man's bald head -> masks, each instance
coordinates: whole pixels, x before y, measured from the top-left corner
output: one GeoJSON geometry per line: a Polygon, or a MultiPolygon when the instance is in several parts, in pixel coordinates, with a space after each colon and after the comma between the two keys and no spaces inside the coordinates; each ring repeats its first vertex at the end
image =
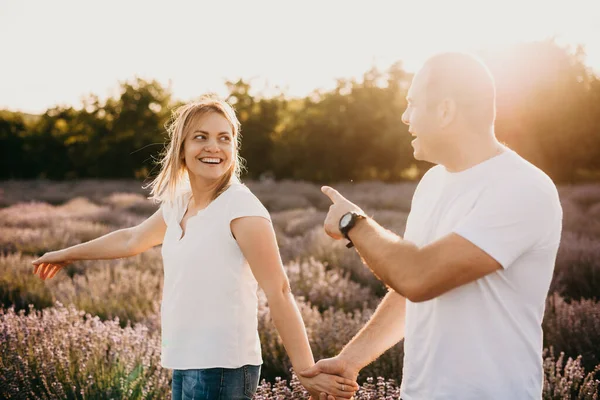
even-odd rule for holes
{"type": "Polygon", "coordinates": [[[426,61],[423,68],[427,78],[426,89],[426,102],[429,107],[434,107],[441,101],[445,99],[453,99],[456,103],[458,112],[464,117],[465,121],[475,128],[485,128],[493,125],[496,112],[495,98],[496,94],[494,80],[489,70],[480,59],[470,54],[454,52],[448,52],[435,55],[426,61]]]}

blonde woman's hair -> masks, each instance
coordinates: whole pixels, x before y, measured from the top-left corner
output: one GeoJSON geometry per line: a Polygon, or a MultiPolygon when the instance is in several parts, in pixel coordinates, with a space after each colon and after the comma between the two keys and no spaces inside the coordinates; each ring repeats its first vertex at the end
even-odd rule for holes
{"type": "Polygon", "coordinates": [[[208,94],[201,97],[199,101],[186,104],[173,110],[171,118],[165,126],[169,137],[169,141],[159,161],[161,168],[158,174],[145,188],[151,187],[150,199],[156,202],[172,202],[178,194],[191,190],[188,172],[182,158],[185,138],[193,122],[199,118],[210,113],[216,113],[226,118],[232,127],[234,146],[233,161],[232,165],[220,180],[213,196],[213,200],[226,190],[232,181],[239,182],[241,172],[244,167],[244,161],[238,152],[241,144],[240,125],[234,110],[231,105],[212,94],[208,94]]]}

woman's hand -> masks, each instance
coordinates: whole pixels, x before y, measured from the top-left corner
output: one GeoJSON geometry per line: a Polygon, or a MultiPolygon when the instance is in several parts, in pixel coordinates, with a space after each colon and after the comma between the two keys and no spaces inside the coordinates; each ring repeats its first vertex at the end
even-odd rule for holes
{"type": "Polygon", "coordinates": [[[300,382],[311,395],[311,399],[320,399],[319,395],[322,393],[327,393],[329,399],[350,399],[355,393],[359,389],[359,385],[355,381],[334,375],[324,373],[320,373],[317,375],[310,378],[298,376],[300,382]]]}
{"type": "Polygon", "coordinates": [[[42,280],[49,279],[55,276],[57,272],[64,267],[70,264],[75,260],[67,258],[64,250],[48,252],[32,262],[34,269],[33,274],[37,274],[39,271],[39,275],[42,280]]]}

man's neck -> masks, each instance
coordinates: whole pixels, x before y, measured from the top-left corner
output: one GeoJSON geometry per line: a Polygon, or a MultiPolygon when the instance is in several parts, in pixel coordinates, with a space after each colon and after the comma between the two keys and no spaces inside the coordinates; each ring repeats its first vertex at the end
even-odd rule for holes
{"type": "Polygon", "coordinates": [[[497,141],[495,137],[491,137],[479,142],[475,141],[467,141],[457,146],[450,151],[448,151],[446,159],[441,164],[445,167],[448,172],[455,173],[463,171],[483,162],[500,154],[506,150],[507,148],[497,141]]]}

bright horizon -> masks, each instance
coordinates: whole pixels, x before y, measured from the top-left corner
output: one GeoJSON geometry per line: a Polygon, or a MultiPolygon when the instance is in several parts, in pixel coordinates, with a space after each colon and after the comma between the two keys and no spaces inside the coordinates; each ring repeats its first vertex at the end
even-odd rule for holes
{"type": "Polygon", "coordinates": [[[598,73],[600,65],[600,3],[596,0],[553,1],[521,0],[476,2],[463,0],[454,2],[424,1],[317,2],[313,0],[293,3],[270,1],[238,2],[234,1],[203,4],[188,2],[107,1],[100,3],[34,0],[21,2],[0,0],[0,31],[4,60],[0,77],[0,109],[40,114],[54,105],[69,105],[79,108],[83,97],[94,93],[102,100],[115,95],[120,82],[137,77],[156,80],[165,86],[171,86],[174,99],[187,101],[207,91],[227,95],[225,80],[249,79],[254,92],[279,87],[287,96],[304,96],[316,89],[334,88],[337,78],[359,78],[373,66],[383,69],[400,60],[407,71],[415,71],[428,56],[436,52],[448,50],[476,51],[554,37],[560,45],[585,45],[586,63],[598,73]]]}

